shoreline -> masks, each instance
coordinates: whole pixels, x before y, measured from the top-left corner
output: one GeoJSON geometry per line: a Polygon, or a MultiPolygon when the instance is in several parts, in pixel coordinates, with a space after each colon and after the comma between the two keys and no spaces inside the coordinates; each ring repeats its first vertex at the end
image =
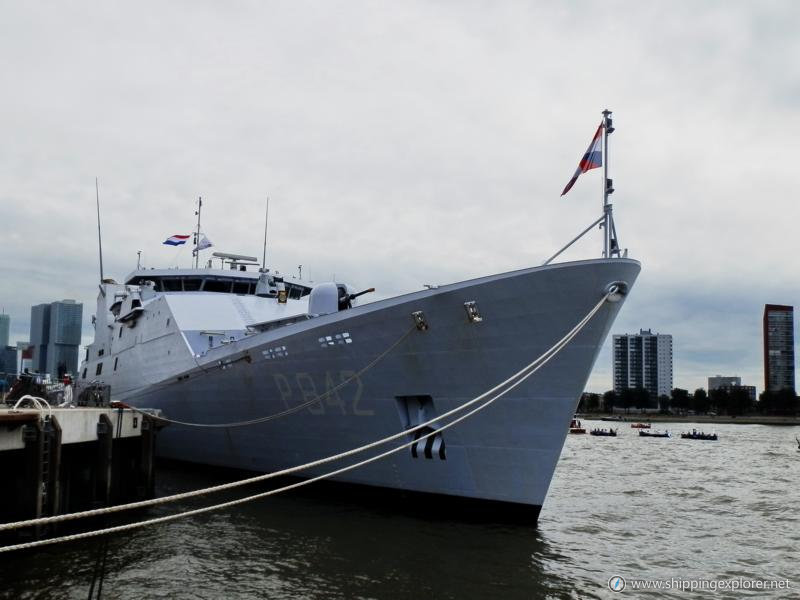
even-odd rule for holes
{"type": "Polygon", "coordinates": [[[636,413],[632,412],[627,414],[589,413],[577,413],[578,418],[585,420],[594,420],[599,421],[613,416],[616,420],[607,422],[621,422],[625,423],[638,422],[652,422],[703,423],[757,425],[792,426],[800,426],[800,416],[773,416],[753,415],[732,417],[724,415],[720,416],[698,415],[667,415],[647,413],[636,413]],[[621,417],[618,421],[615,417],[621,417]]]}

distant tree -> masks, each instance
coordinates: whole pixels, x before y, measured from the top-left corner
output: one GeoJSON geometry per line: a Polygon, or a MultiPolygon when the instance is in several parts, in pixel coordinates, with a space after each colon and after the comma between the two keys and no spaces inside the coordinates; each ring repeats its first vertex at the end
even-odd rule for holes
{"type": "Polygon", "coordinates": [[[697,388],[694,393],[691,402],[691,407],[695,412],[704,414],[708,412],[709,408],[709,402],[708,395],[705,389],[701,388],[697,388]]]}
{"type": "Polygon", "coordinates": [[[648,408],[653,406],[653,400],[646,388],[640,387],[634,388],[624,388],[619,395],[619,403],[628,413],[631,408],[635,408],[639,409],[648,408]]]}
{"type": "Polygon", "coordinates": [[[783,388],[775,394],[775,404],[777,413],[783,415],[795,415],[798,411],[798,398],[794,390],[790,388],[783,388]]]}
{"type": "Polygon", "coordinates": [[[756,410],[761,414],[768,415],[775,414],[775,405],[776,401],[775,396],[772,392],[765,390],[759,396],[756,406],[756,410]]]}
{"type": "Polygon", "coordinates": [[[646,408],[653,408],[653,399],[647,389],[642,387],[634,388],[634,406],[639,409],[646,408]]]}
{"type": "Polygon", "coordinates": [[[670,414],[671,402],[671,397],[663,394],[658,397],[659,410],[661,414],[670,414]]]}
{"type": "Polygon", "coordinates": [[[613,408],[619,400],[618,396],[614,390],[609,390],[604,393],[602,399],[603,411],[609,413],[613,412],[613,408]]]}
{"type": "Polygon", "coordinates": [[[729,404],[729,393],[727,389],[721,388],[717,388],[709,391],[708,393],[710,406],[719,414],[728,414],[729,404]]]}
{"type": "Polygon", "coordinates": [[[671,404],[673,409],[683,412],[689,409],[690,402],[688,389],[674,388],[671,392],[671,404]]]}
{"type": "Polygon", "coordinates": [[[736,386],[729,391],[728,398],[728,414],[734,417],[750,413],[752,409],[752,404],[749,393],[742,387],[736,386]]]}
{"type": "Polygon", "coordinates": [[[635,405],[635,393],[633,388],[623,388],[619,396],[620,406],[628,413],[630,409],[635,405]]]}
{"type": "Polygon", "coordinates": [[[779,391],[770,391],[766,390],[760,394],[756,408],[759,413],[767,415],[796,415],[800,409],[800,402],[793,389],[785,388],[779,391]]]}
{"type": "Polygon", "coordinates": [[[578,412],[596,412],[598,409],[600,401],[600,397],[598,394],[590,393],[582,393],[578,406],[578,412]]]}

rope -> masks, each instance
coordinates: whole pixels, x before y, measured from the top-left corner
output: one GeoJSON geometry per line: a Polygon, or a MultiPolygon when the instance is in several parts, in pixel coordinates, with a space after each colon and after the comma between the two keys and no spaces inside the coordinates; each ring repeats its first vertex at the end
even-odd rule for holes
{"type": "Polygon", "coordinates": [[[49,523],[103,514],[180,500],[236,487],[288,474],[344,458],[406,435],[452,415],[486,398],[507,384],[511,384],[486,402],[437,429],[380,454],[351,465],[293,484],[258,494],[211,506],[139,522],[87,532],[8,546],[0,547],[0,553],[98,536],[170,521],[233,506],[294,489],[324,479],[338,475],[379,460],[443,431],[484,409],[522,383],[547,363],[571,341],[593,317],[611,294],[617,290],[613,287],[601,300],[570,332],[534,361],[495,387],[474,399],[431,420],[383,439],[343,453],[287,469],[239,481],[203,489],[145,501],[70,514],[0,525],[0,530],[13,529],[43,523],[49,523]]]}
{"type": "Polygon", "coordinates": [[[45,411],[45,405],[48,412],[48,417],[52,417],[52,406],[43,398],[25,394],[14,405],[10,412],[19,412],[18,407],[26,400],[30,401],[34,408],[40,412],[45,411]]]}
{"type": "Polygon", "coordinates": [[[280,412],[250,420],[230,423],[208,424],[179,421],[156,415],[146,410],[120,403],[125,407],[155,420],[175,425],[206,428],[230,428],[254,425],[284,417],[302,410],[323,400],[344,387],[368,371],[406,339],[417,327],[413,326],[383,352],[360,370],[339,384],[328,390],[324,393],[309,400],[280,412]]]}

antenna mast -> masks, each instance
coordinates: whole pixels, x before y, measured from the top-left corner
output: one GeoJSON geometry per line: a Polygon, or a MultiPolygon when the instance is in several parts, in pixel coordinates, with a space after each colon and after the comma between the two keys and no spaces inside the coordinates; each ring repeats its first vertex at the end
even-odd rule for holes
{"type": "Polygon", "coordinates": [[[611,117],[612,111],[606,109],[602,111],[603,117],[603,165],[604,173],[602,185],[603,185],[603,217],[604,245],[603,256],[607,258],[614,256],[619,256],[620,252],[613,217],[612,205],[609,201],[609,196],[614,193],[613,180],[608,178],[608,135],[614,132],[613,121],[611,117]]]}
{"type": "Polygon", "coordinates": [[[96,198],[97,216],[98,236],[99,256],[100,278],[100,283],[102,284],[104,278],[103,261],[102,249],[101,230],[100,218],[99,199],[99,184],[97,176],[96,178],[96,198]]]}
{"type": "Polygon", "coordinates": [[[194,241],[195,247],[193,253],[195,257],[195,269],[199,268],[199,253],[200,229],[201,217],[202,201],[202,197],[198,197],[198,207],[196,212],[197,218],[197,228],[194,237],[194,241]]]}
{"type": "Polygon", "coordinates": [[[267,237],[268,218],[269,206],[269,197],[267,197],[266,204],[265,224],[264,235],[263,251],[262,258],[262,270],[266,269],[265,262],[266,255],[267,237]]]}

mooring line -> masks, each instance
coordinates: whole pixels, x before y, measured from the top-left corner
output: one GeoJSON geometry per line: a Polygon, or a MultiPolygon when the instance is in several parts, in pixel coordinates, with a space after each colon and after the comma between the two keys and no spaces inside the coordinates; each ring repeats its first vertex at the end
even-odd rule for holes
{"type": "Polygon", "coordinates": [[[444,419],[484,399],[509,383],[508,387],[476,408],[437,429],[380,454],[357,463],[290,485],[240,499],[172,515],[114,527],[14,545],[0,547],[0,553],[98,536],[165,522],[233,506],[293,489],[349,471],[386,457],[443,431],[482,410],[526,380],[559,353],[583,328],[616,290],[612,288],[606,293],[598,304],[565,336],[533,362],[487,392],[433,419],[393,435],[349,451],[287,469],[213,487],[145,501],[75,513],[0,525],[0,530],[68,520],[176,501],[236,487],[288,474],[344,458],[410,434],[437,421],[444,419]]]}

